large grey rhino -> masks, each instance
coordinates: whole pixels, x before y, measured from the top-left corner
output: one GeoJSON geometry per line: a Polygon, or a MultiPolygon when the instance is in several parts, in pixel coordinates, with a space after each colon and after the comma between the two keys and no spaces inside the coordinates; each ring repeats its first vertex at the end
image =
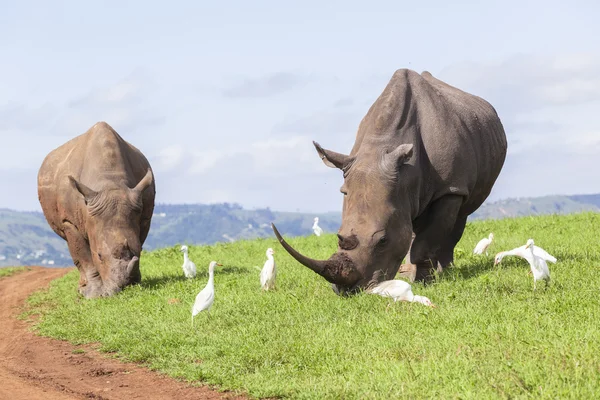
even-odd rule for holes
{"type": "Polygon", "coordinates": [[[442,82],[427,72],[419,74],[412,70],[402,69],[395,72],[387,86],[360,123],[351,153],[347,155],[328,150],[313,142],[320,157],[326,165],[343,171],[344,182],[340,190],[344,194],[342,220],[338,235],[338,251],[327,260],[314,260],[299,253],[282,238],[273,224],[273,229],[282,246],[298,261],[331,282],[336,293],[350,293],[383,280],[393,279],[410,247],[409,258],[416,268],[415,279],[428,282],[437,266],[446,267],[453,261],[453,250],[463,233],[468,215],[476,211],[488,196],[504,164],[507,148],[505,132],[495,109],[486,101],[442,82]]]}
{"type": "Polygon", "coordinates": [[[150,227],[154,207],[155,183],[149,162],[139,150],[124,140],[111,126],[104,122],[98,122],[85,133],[71,140],[49,153],[44,160],[38,174],[38,196],[45,216],[53,231],[67,241],[71,256],[80,273],[79,292],[87,298],[113,295],[129,284],[139,283],[141,279],[139,264],[140,253],[150,227]]]}

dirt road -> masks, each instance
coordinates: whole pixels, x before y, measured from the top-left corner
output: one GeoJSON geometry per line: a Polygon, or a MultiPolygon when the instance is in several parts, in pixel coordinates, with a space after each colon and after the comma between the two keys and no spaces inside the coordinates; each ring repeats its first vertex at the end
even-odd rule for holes
{"type": "Polygon", "coordinates": [[[73,352],[76,347],[66,342],[40,337],[30,332],[28,323],[16,319],[22,308],[27,297],[36,290],[47,286],[49,282],[67,273],[70,269],[33,267],[28,271],[0,279],[0,400],[9,400],[118,399],[182,399],[207,399],[238,398],[230,394],[225,394],[213,391],[206,387],[193,387],[130,363],[124,363],[105,357],[88,346],[83,353],[73,352]]]}

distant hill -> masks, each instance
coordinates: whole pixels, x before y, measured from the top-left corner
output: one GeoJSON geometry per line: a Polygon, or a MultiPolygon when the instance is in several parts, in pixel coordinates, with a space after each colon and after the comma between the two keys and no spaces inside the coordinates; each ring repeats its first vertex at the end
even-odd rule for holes
{"type": "Polygon", "coordinates": [[[272,236],[271,222],[275,223],[280,232],[292,236],[312,234],[313,217],[319,216],[319,225],[327,232],[334,232],[338,230],[341,219],[341,213],[336,212],[313,214],[271,211],[269,208],[252,210],[243,209],[240,205],[225,203],[224,204],[204,205],[197,204],[189,205],[168,205],[160,204],[155,207],[151,230],[144,247],[149,250],[181,243],[196,244],[202,243],[209,244],[217,242],[272,236]]]}
{"type": "MultiPolygon", "coordinates": [[[[273,236],[269,223],[274,222],[283,234],[291,236],[307,235],[312,234],[311,228],[314,216],[319,216],[321,226],[325,232],[337,232],[341,221],[341,212],[317,213],[311,214],[305,213],[272,211],[268,208],[264,209],[247,210],[236,204],[223,203],[210,205],[192,204],[174,205],[160,204],[156,205],[150,233],[143,249],[149,250],[179,244],[211,244],[217,242],[273,236]]],[[[40,265],[69,266],[72,262],[65,242],[51,230],[42,213],[36,212],[22,212],[5,209],[0,209],[0,266],[27,265],[40,265]]],[[[549,214],[566,214],[585,211],[593,211],[600,212],[600,194],[593,195],[551,196],[528,198],[510,199],[487,203],[471,215],[470,219],[499,219],[509,217],[549,214]]]]}
{"type": "Polygon", "coordinates": [[[470,217],[470,219],[499,219],[509,217],[552,214],[567,214],[586,211],[593,211],[600,212],[600,194],[594,194],[592,195],[556,196],[547,196],[531,198],[527,198],[507,199],[489,203],[485,203],[474,213],[470,217]]]}
{"type": "MultiPolygon", "coordinates": [[[[194,204],[190,205],[156,205],[149,235],[144,245],[145,251],[177,244],[211,244],[216,242],[265,237],[273,235],[270,225],[274,221],[282,234],[293,236],[313,234],[311,229],[315,215],[320,217],[319,224],[325,232],[335,232],[339,227],[342,213],[336,212],[312,214],[289,212],[276,212],[269,209],[245,210],[240,205],[224,203],[211,205],[194,204]]],[[[73,264],[65,242],[51,230],[42,213],[38,212],[22,212],[0,208],[0,266],[31,265],[68,266],[73,264]]]]}

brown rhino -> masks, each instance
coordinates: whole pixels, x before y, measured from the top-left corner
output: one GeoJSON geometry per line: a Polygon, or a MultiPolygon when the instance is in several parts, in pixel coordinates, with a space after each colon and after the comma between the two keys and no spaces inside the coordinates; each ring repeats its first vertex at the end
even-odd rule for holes
{"type": "Polygon", "coordinates": [[[80,273],[79,292],[87,298],[113,295],[129,284],[139,283],[141,279],[139,260],[142,247],[149,231],[154,207],[155,185],[152,171],[149,162],[139,150],[124,140],[111,126],[104,122],[98,122],[85,133],[71,140],[49,153],[44,160],[38,174],[38,194],[43,212],[52,229],[67,242],[71,256],[80,273]]]}
{"type": "Polygon", "coordinates": [[[344,182],[340,190],[344,195],[342,218],[337,252],[325,261],[311,259],[299,253],[287,244],[273,225],[273,230],[284,248],[298,261],[331,282],[336,293],[349,293],[386,279],[393,279],[410,247],[409,261],[416,266],[415,278],[424,282],[432,278],[434,267],[447,267],[453,260],[453,250],[463,233],[468,216],[480,207],[489,194],[503,166],[507,150],[507,141],[502,124],[494,108],[486,101],[442,82],[427,72],[420,74],[404,68],[395,72],[387,86],[360,123],[350,155],[330,151],[313,142],[320,157],[327,166],[342,169],[344,182]]]}

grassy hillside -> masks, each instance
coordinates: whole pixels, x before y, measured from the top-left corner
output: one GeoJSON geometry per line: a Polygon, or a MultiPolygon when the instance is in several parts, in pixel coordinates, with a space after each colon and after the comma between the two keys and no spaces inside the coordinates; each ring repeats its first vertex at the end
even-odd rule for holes
{"type": "MultiPolygon", "coordinates": [[[[531,217],[469,223],[456,251],[456,265],[430,286],[412,285],[415,292],[429,297],[438,307],[432,310],[419,304],[397,303],[388,308],[389,300],[364,294],[348,298],[337,297],[323,279],[297,263],[271,238],[190,248],[190,254],[201,272],[195,280],[184,280],[181,269],[182,257],[174,246],[142,254],[143,283],[111,298],[88,301],[79,300],[76,294],[76,271],[54,282],[49,291],[37,293],[30,299],[31,312],[42,314],[36,329],[40,334],[81,343],[100,342],[103,350],[122,358],[139,362],[179,378],[213,384],[225,389],[240,390],[257,397],[374,399],[405,398],[595,398],[600,391],[600,329],[600,299],[598,295],[600,259],[600,214],[589,213],[566,216],[531,217]],[[542,283],[534,293],[526,261],[506,257],[499,268],[493,266],[493,253],[520,246],[530,237],[559,260],[550,266],[553,281],[546,289],[542,283]],[[216,299],[210,316],[199,314],[194,330],[190,326],[190,308],[198,291],[207,283],[206,267],[212,259],[223,263],[215,277],[216,299]],[[275,248],[278,268],[277,291],[265,293],[260,292],[257,266],[262,266],[268,246],[275,248]],[[476,242],[491,231],[496,235],[489,257],[471,255],[476,242]]],[[[335,235],[290,239],[298,249],[319,259],[328,256],[336,247],[335,235]]]]}
{"type": "Polygon", "coordinates": [[[19,273],[24,271],[27,269],[24,267],[8,267],[4,268],[0,268],[0,278],[8,277],[17,273],[19,273]]]}
{"type": "Polygon", "coordinates": [[[507,199],[494,202],[486,203],[470,216],[470,220],[489,219],[497,219],[511,217],[516,217],[537,215],[560,214],[567,214],[588,211],[600,211],[600,195],[582,195],[580,196],[548,196],[533,198],[529,198],[507,199]]]}
{"type": "MultiPolygon", "coordinates": [[[[274,221],[283,233],[294,236],[307,235],[312,234],[313,217],[320,216],[320,226],[327,232],[336,232],[339,226],[341,213],[328,213],[314,214],[283,212],[274,212],[268,209],[246,210],[238,205],[228,203],[211,205],[156,205],[149,235],[143,249],[149,250],[179,244],[209,244],[262,237],[269,237],[273,235],[269,224],[274,221]]],[[[36,212],[22,212],[0,209],[0,267],[14,265],[72,266],[72,261],[66,243],[51,230],[42,213],[36,212]]]]}
{"type": "Polygon", "coordinates": [[[182,243],[195,244],[210,244],[221,242],[274,236],[269,224],[274,222],[281,227],[281,231],[293,236],[310,235],[312,231],[313,220],[316,215],[320,217],[319,225],[327,232],[334,232],[338,230],[341,217],[341,213],[327,213],[313,214],[286,212],[278,212],[265,209],[247,210],[236,204],[227,203],[210,205],[156,205],[151,230],[144,247],[149,250],[182,243]]]}
{"type": "MultiPolygon", "coordinates": [[[[282,233],[293,236],[301,236],[310,235],[314,217],[319,216],[319,223],[325,232],[336,232],[341,222],[341,212],[336,212],[313,214],[290,212],[279,212],[268,209],[247,210],[236,204],[225,204],[207,205],[198,204],[182,205],[168,205],[160,204],[156,206],[149,235],[143,249],[150,250],[180,244],[210,244],[247,239],[273,237],[270,223],[275,222],[282,233]]],[[[41,213],[0,210],[0,266],[19,265],[40,265],[70,266],[72,262],[65,242],[52,231],[41,213]]],[[[566,214],[585,211],[593,211],[600,212],[600,195],[552,196],[534,198],[510,199],[485,204],[471,216],[469,220],[552,214],[566,214]]]]}
{"type": "Polygon", "coordinates": [[[0,266],[23,265],[71,265],[72,263],[65,241],[53,232],[46,221],[42,213],[36,212],[21,212],[4,209],[0,209],[0,266]]]}

